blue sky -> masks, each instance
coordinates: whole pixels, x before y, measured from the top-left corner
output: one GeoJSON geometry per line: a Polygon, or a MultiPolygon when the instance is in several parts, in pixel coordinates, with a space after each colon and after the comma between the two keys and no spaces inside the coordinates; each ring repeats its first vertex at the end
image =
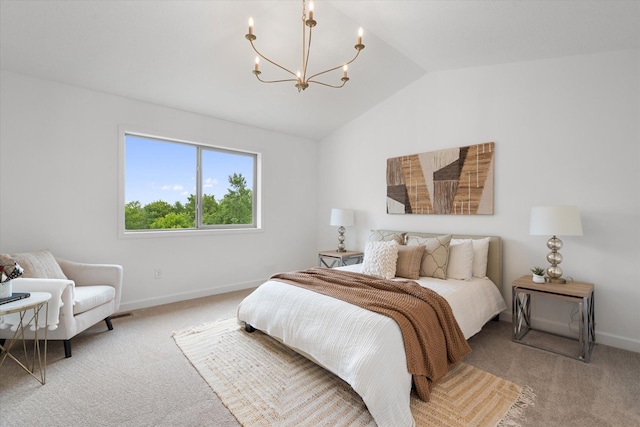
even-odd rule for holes
{"type": "MultiPolygon", "coordinates": [[[[190,145],[163,141],[131,135],[126,135],[125,203],[138,200],[142,206],[158,200],[162,200],[172,204],[178,201],[186,203],[189,195],[196,193],[196,147],[190,145]]],[[[214,195],[218,201],[228,192],[228,177],[234,173],[240,173],[245,177],[248,188],[252,188],[253,178],[253,157],[208,150],[203,153],[203,171],[204,193],[214,195]]]]}

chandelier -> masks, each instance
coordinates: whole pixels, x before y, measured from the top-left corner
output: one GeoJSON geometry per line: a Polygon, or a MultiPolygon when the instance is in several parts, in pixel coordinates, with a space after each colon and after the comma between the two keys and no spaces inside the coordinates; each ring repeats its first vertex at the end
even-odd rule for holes
{"type": "Polygon", "coordinates": [[[313,1],[309,3],[308,17],[307,15],[306,4],[305,0],[302,0],[302,60],[301,69],[294,73],[294,72],[275,62],[268,58],[256,49],[254,42],[257,38],[253,31],[253,18],[249,18],[249,32],[245,36],[258,56],[255,59],[255,68],[252,72],[260,82],[267,83],[295,82],[295,86],[299,92],[306,89],[310,83],[318,84],[334,88],[342,88],[349,79],[347,73],[348,69],[348,65],[354,61],[365,47],[362,43],[363,29],[359,27],[357,43],[354,47],[357,51],[354,57],[349,61],[335,67],[308,76],[308,65],[311,46],[312,32],[317,23],[314,19],[313,1]],[[293,76],[292,78],[276,80],[265,80],[260,77],[261,72],[259,68],[260,58],[278,67],[293,76]],[[340,69],[343,68],[343,75],[341,79],[342,84],[331,84],[317,80],[316,78],[330,72],[340,69]]]}

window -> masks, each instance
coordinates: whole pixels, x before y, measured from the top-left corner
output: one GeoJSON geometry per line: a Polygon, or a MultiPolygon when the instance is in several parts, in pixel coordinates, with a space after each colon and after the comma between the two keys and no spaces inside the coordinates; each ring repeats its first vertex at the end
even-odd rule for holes
{"type": "Polygon", "coordinates": [[[258,228],[259,224],[258,212],[257,175],[259,154],[227,149],[188,142],[124,132],[124,200],[123,213],[125,233],[136,232],[214,229],[227,229],[258,228]]]}

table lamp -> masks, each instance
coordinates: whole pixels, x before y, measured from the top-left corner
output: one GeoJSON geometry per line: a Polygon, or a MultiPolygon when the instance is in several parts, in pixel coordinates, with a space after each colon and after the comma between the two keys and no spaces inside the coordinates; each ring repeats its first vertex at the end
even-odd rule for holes
{"type": "Polygon", "coordinates": [[[579,236],[583,235],[580,213],[578,206],[547,206],[543,207],[533,207],[531,213],[529,235],[553,235],[548,241],[547,246],[551,251],[547,256],[547,261],[551,264],[546,270],[547,276],[544,281],[552,283],[566,283],[566,279],[562,278],[563,270],[557,265],[562,262],[563,258],[558,250],[562,248],[563,242],[556,236],[579,236]]]}
{"type": "Polygon", "coordinates": [[[337,252],[346,252],[344,241],[345,239],[344,235],[345,227],[352,226],[354,225],[354,214],[353,210],[349,209],[343,209],[333,208],[331,211],[330,226],[339,226],[338,230],[339,234],[338,239],[339,242],[337,252]]]}

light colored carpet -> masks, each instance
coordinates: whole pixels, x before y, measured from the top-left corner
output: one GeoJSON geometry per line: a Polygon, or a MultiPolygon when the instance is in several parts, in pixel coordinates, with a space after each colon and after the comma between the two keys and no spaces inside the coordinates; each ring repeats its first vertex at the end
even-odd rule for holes
{"type": "MultiPolygon", "coordinates": [[[[48,346],[46,386],[41,385],[14,363],[5,363],[0,369],[0,426],[85,427],[90,426],[147,427],[239,427],[238,423],[176,345],[172,333],[189,327],[235,316],[238,303],[252,290],[245,290],[137,310],[129,316],[113,319],[114,330],[108,332],[103,321],[73,339],[73,357],[65,360],[62,342],[52,341],[48,346]]],[[[510,322],[487,322],[480,333],[468,340],[474,351],[464,359],[466,363],[518,384],[527,384],[536,391],[536,404],[526,409],[523,427],[601,427],[640,426],[640,354],[597,344],[589,364],[512,342],[510,322]]]]}
{"type": "MultiPolygon", "coordinates": [[[[258,331],[251,334],[246,332],[232,318],[185,330],[174,335],[174,339],[189,360],[243,426],[376,426],[362,400],[347,383],[273,339],[258,331]]],[[[467,364],[459,363],[433,388],[430,402],[426,403],[412,396],[411,409],[418,426],[495,426],[503,419],[513,426],[522,417],[524,408],[533,403],[532,391],[467,364]]]]}

